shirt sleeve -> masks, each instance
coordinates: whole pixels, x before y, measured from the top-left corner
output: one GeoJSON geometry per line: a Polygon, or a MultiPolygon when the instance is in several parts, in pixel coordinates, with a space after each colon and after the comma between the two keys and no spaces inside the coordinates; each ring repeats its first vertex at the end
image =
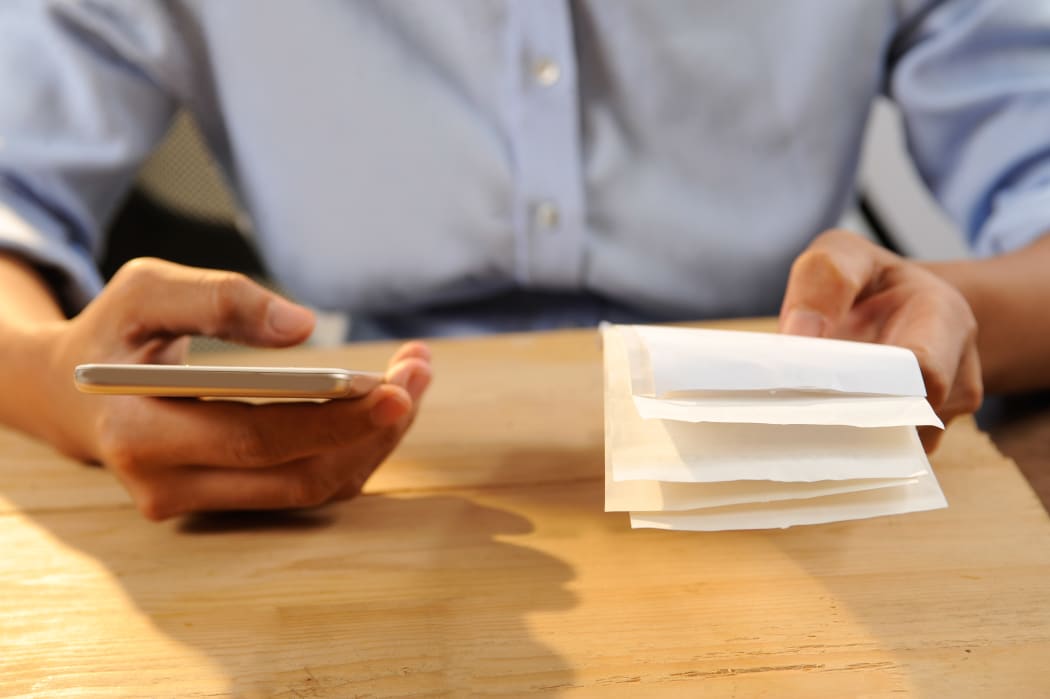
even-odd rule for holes
{"type": "Polygon", "coordinates": [[[922,177],[965,234],[977,255],[993,255],[1022,247],[1050,230],[1050,4],[1044,0],[945,0],[902,9],[902,28],[890,49],[888,93],[901,107],[910,151],[922,177]]]}
{"type": "Polygon", "coordinates": [[[182,60],[175,36],[160,4],[133,0],[6,0],[0,4],[0,249],[20,255],[50,273],[67,311],[76,312],[100,289],[102,283],[95,264],[103,243],[101,233],[140,164],[163,135],[175,109],[173,89],[182,60]]]}

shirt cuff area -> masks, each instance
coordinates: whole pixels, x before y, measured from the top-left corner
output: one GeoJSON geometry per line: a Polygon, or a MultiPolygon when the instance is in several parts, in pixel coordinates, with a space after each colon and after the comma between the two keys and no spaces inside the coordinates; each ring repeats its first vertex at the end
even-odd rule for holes
{"type": "Polygon", "coordinates": [[[13,203],[0,200],[0,250],[20,256],[30,263],[42,269],[53,284],[52,288],[68,316],[76,315],[101,289],[104,283],[90,253],[68,242],[66,234],[60,224],[30,209],[19,210],[13,203]]]}
{"type": "Polygon", "coordinates": [[[978,232],[973,243],[975,254],[984,257],[1006,253],[1026,246],[1050,231],[1050,160],[1027,173],[1022,182],[997,196],[991,213],[978,232]]]}
{"type": "Polygon", "coordinates": [[[1050,186],[1042,191],[1027,193],[1025,197],[1024,206],[1012,205],[997,212],[991,216],[979,235],[974,247],[975,253],[982,257],[987,257],[1002,254],[1025,247],[1037,239],[1050,232],[1050,186]]]}

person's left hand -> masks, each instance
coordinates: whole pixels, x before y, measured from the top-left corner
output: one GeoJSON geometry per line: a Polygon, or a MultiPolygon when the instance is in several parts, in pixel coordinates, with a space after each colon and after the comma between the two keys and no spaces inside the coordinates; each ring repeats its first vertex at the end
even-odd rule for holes
{"type": "MultiPolygon", "coordinates": [[[[881,343],[902,346],[916,353],[926,386],[928,400],[945,424],[957,416],[977,410],[984,394],[976,341],[978,324],[968,303],[957,289],[926,269],[847,231],[834,230],[823,233],[796,259],[792,267],[779,318],[780,331],[785,333],[881,343]]],[[[937,447],[942,432],[933,428],[920,428],[920,436],[928,453],[937,447]]]]}

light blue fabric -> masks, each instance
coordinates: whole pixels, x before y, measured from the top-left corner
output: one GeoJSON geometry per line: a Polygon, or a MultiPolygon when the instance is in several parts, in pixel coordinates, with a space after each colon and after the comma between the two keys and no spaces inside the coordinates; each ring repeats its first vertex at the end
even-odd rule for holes
{"type": "Polygon", "coordinates": [[[76,308],[101,286],[91,261],[101,248],[100,232],[136,170],[180,104],[194,113],[255,226],[260,249],[274,275],[298,298],[322,307],[409,318],[434,305],[463,310],[445,326],[402,325],[403,333],[470,331],[473,302],[509,294],[519,301],[505,318],[486,310],[478,324],[506,329],[592,322],[604,314],[659,319],[775,313],[791,260],[819,231],[835,223],[852,194],[860,137],[872,99],[882,89],[901,104],[920,171],[980,254],[1020,247],[1050,228],[1050,4],[1045,0],[916,2],[867,0],[728,0],[720,2],[637,0],[284,1],[6,0],[0,4],[0,242],[66,274],[65,295],[76,308]]]}

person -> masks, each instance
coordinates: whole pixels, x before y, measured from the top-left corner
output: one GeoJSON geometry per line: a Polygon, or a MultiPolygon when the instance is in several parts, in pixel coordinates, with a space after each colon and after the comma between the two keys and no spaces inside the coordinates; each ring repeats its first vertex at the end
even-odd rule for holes
{"type": "Polygon", "coordinates": [[[427,348],[407,343],[390,360],[387,385],[360,401],[265,406],[80,395],[71,384],[72,366],[85,362],[178,362],[185,357],[187,335],[202,334],[263,347],[299,344],[312,332],[312,312],[235,274],[150,260],[131,261],[104,288],[94,267],[107,217],[178,106],[191,110],[254,224],[255,237],[274,277],[302,302],[351,311],[358,334],[417,336],[466,332],[776,313],[785,332],[894,343],[916,351],[933,404],[945,420],[975,409],[983,391],[1050,386],[1050,316],[1042,309],[1050,284],[1050,19],[1041,0],[730,3],[475,0],[456,3],[65,0],[13,0],[0,6],[0,326],[4,339],[0,420],[114,472],[149,519],[203,510],[305,506],[355,494],[409,427],[432,376],[427,348]],[[928,266],[905,260],[844,231],[829,231],[851,196],[859,142],[870,104],[880,90],[897,100],[920,171],[982,258],[928,266]]]}

